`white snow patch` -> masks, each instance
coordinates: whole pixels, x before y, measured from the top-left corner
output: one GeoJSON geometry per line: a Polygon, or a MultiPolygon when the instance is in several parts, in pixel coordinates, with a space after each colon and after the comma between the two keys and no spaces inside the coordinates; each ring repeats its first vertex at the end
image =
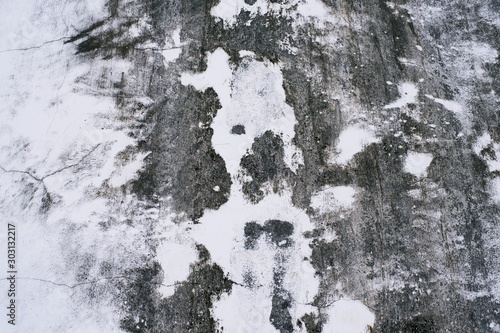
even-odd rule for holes
{"type": "Polygon", "coordinates": [[[361,302],[357,300],[339,300],[332,305],[328,310],[328,314],[329,318],[323,328],[323,332],[336,333],[367,333],[370,326],[373,327],[375,320],[374,314],[361,302]]]}
{"type": "Polygon", "coordinates": [[[428,153],[422,153],[411,151],[409,151],[406,157],[404,167],[405,172],[410,173],[418,177],[422,177],[426,175],[427,169],[431,162],[433,158],[432,154],[428,153]]]}
{"type": "Polygon", "coordinates": [[[174,61],[179,57],[182,52],[182,49],[180,48],[171,48],[173,49],[162,50],[161,53],[164,58],[165,65],[166,64],[167,64],[174,61]]]}
{"type": "Polygon", "coordinates": [[[398,57],[398,60],[401,64],[412,67],[416,67],[417,65],[417,64],[414,60],[410,60],[406,58],[402,57],[398,57]]]}
{"type": "MultiPolygon", "coordinates": [[[[3,3],[0,15],[0,26],[5,38],[0,39],[0,50],[17,48],[36,47],[30,50],[0,53],[0,93],[3,102],[0,108],[0,165],[7,169],[28,171],[39,178],[45,177],[43,184],[20,173],[6,173],[0,170],[0,216],[8,216],[22,236],[18,241],[18,247],[23,249],[18,269],[22,274],[17,284],[22,293],[18,301],[22,320],[15,322],[19,332],[39,331],[48,332],[56,330],[67,332],[120,332],[120,314],[112,304],[111,296],[106,285],[111,283],[96,268],[105,261],[125,269],[137,263],[135,255],[146,253],[140,225],[115,224],[105,230],[99,225],[114,217],[121,222],[131,217],[109,212],[117,206],[97,194],[104,181],[113,176],[115,185],[127,180],[141,167],[142,155],[118,172],[115,167],[116,154],[128,146],[137,144],[127,133],[126,125],[120,122],[114,98],[115,93],[113,85],[121,80],[122,74],[128,75],[131,64],[125,61],[96,59],[90,62],[75,62],[73,45],[60,41],[43,44],[48,41],[71,35],[106,16],[105,0],[66,2],[63,7],[60,1],[31,1],[21,0],[15,4],[3,3]],[[91,285],[68,288],[45,282],[50,281],[70,286],[78,283],[72,273],[84,256],[90,254],[96,265],[89,267],[89,278],[98,280],[93,286],[103,292],[90,301],[88,292],[91,285]],[[55,203],[47,213],[40,213],[40,203],[46,198],[45,187],[55,203]]],[[[7,321],[1,321],[0,331],[9,331],[7,321]]],[[[5,281],[0,281],[1,290],[5,290],[5,281]]],[[[0,245],[6,245],[0,237],[0,245]]],[[[138,26],[131,33],[137,33],[138,26]]]]}
{"type": "Polygon", "coordinates": [[[397,100],[383,107],[386,109],[397,108],[403,107],[411,103],[416,103],[417,98],[418,94],[418,89],[415,84],[407,82],[398,85],[398,90],[401,97],[397,100]]]}
{"type": "Polygon", "coordinates": [[[354,155],[362,151],[364,147],[372,143],[375,143],[379,141],[374,132],[372,128],[365,128],[358,125],[353,125],[346,128],[340,133],[338,141],[337,148],[338,154],[330,156],[329,163],[346,164],[354,157],[354,155]]]}
{"type": "Polygon", "coordinates": [[[211,15],[223,21],[225,25],[230,27],[235,25],[237,18],[241,11],[246,11],[250,13],[250,17],[254,17],[257,15],[264,15],[273,14],[277,16],[293,18],[296,25],[301,25],[310,21],[318,27],[323,27],[327,24],[332,24],[337,25],[341,24],[341,20],[323,3],[319,0],[294,0],[282,3],[276,3],[265,0],[258,0],[252,5],[248,4],[243,0],[221,0],[217,5],[211,9],[211,15]]]}
{"type": "Polygon", "coordinates": [[[343,25],[342,21],[340,20],[339,16],[333,14],[331,10],[320,0],[308,0],[304,1],[298,1],[297,12],[298,14],[313,21],[319,28],[323,28],[328,23],[334,25],[343,25]]]}
{"type": "Polygon", "coordinates": [[[169,63],[174,61],[178,59],[178,58],[182,52],[182,47],[185,43],[181,43],[180,36],[180,28],[176,28],[178,29],[174,30],[171,36],[166,38],[165,48],[160,52],[164,58],[164,63],[167,67],[169,63]],[[170,41],[172,39],[173,43],[170,41]]]}
{"type": "MultiPolygon", "coordinates": [[[[500,156],[500,144],[493,141],[489,133],[485,132],[479,137],[478,137],[476,142],[473,146],[474,152],[482,159],[483,159],[488,167],[489,172],[500,171],[500,161],[497,156],[500,156]],[[494,152],[494,156],[487,154],[480,154],[486,148],[490,148],[494,152]]],[[[491,198],[495,203],[500,204],[500,178],[496,177],[489,181],[488,187],[491,198]]]]}
{"type": "Polygon", "coordinates": [[[498,52],[495,48],[490,45],[485,43],[471,42],[467,42],[459,46],[464,52],[468,53],[474,63],[475,72],[474,76],[483,75],[484,71],[482,64],[486,63],[496,63],[498,56],[498,52]]]}
{"type": "Polygon", "coordinates": [[[495,322],[491,322],[489,325],[490,329],[494,332],[496,333],[500,333],[500,324],[499,324],[495,322]]]}
{"type": "Polygon", "coordinates": [[[184,45],[181,42],[180,36],[181,28],[179,27],[173,31],[172,35],[172,39],[174,43],[174,46],[178,47],[184,45]]]}
{"type": "Polygon", "coordinates": [[[244,0],[221,0],[216,6],[212,7],[211,11],[211,15],[222,20],[225,24],[229,26],[233,26],[237,21],[237,17],[242,10],[250,12],[250,15],[254,17],[257,14],[265,15],[268,10],[268,5],[267,1],[263,0],[258,0],[252,5],[246,4],[244,0]]]}
{"type": "Polygon", "coordinates": [[[269,320],[273,303],[269,297],[269,291],[262,288],[254,290],[237,286],[234,285],[230,295],[224,294],[219,301],[215,302],[213,311],[217,318],[224,318],[222,324],[225,331],[239,333],[251,333],[255,332],[270,333],[278,333],[279,331],[273,326],[269,320]]]}
{"type": "MultiPolygon", "coordinates": [[[[463,84],[469,81],[481,79],[484,80],[490,80],[490,79],[484,69],[484,64],[489,63],[495,63],[498,56],[498,51],[490,45],[486,43],[474,42],[469,41],[467,42],[462,42],[451,47],[449,52],[451,55],[452,65],[459,70],[456,71],[456,79],[462,80],[463,84]]],[[[470,95],[469,91],[464,94],[470,95]]]]}
{"type": "Polygon", "coordinates": [[[319,282],[315,277],[313,267],[303,258],[311,255],[311,250],[307,241],[302,235],[306,231],[312,230],[313,226],[305,212],[294,207],[291,201],[291,192],[286,193],[282,196],[275,194],[268,195],[255,206],[243,198],[243,194],[234,183],[229,201],[216,211],[207,211],[200,220],[200,224],[193,225],[192,235],[196,242],[205,245],[211,254],[212,260],[220,265],[228,273],[230,278],[241,283],[244,279],[245,274],[251,273],[255,280],[256,286],[250,296],[245,289],[236,288],[232,293],[216,303],[214,311],[224,327],[231,327],[230,331],[236,331],[245,325],[254,325],[250,322],[239,322],[234,319],[248,317],[251,311],[255,317],[264,318],[262,322],[257,323],[259,328],[271,327],[264,320],[268,321],[271,301],[273,274],[275,266],[275,258],[280,251],[289,251],[290,257],[286,264],[286,273],[284,283],[296,302],[292,307],[295,320],[310,310],[308,306],[301,306],[300,303],[309,303],[318,292],[319,282]],[[260,224],[272,219],[292,222],[294,226],[294,232],[292,237],[293,245],[285,250],[265,242],[263,236],[255,250],[245,250],[244,226],[249,221],[254,221],[260,224]],[[245,302],[241,302],[241,296],[245,296],[245,302]]]}
{"type": "Polygon", "coordinates": [[[241,50],[239,51],[239,55],[241,58],[248,57],[254,57],[255,55],[256,54],[252,51],[245,50],[241,50]]]}
{"type": "Polygon", "coordinates": [[[284,143],[286,163],[294,172],[302,161],[302,153],[291,142],[295,135],[294,128],[296,121],[293,110],[285,101],[285,93],[282,85],[283,79],[280,67],[267,61],[258,61],[251,58],[243,58],[244,65],[239,67],[233,72],[228,63],[229,56],[220,48],[208,55],[208,63],[207,70],[200,74],[183,74],[180,81],[185,85],[193,85],[196,89],[203,91],[212,86],[218,95],[222,105],[211,125],[214,130],[212,142],[214,148],[224,159],[229,173],[235,175],[239,168],[240,158],[250,149],[254,139],[268,130],[281,135],[284,143]],[[236,125],[244,125],[246,134],[240,135],[231,135],[231,128],[236,125]]]}
{"type": "Polygon", "coordinates": [[[212,86],[218,95],[222,105],[211,125],[214,131],[212,142],[215,150],[222,156],[233,179],[229,200],[217,210],[207,210],[198,224],[192,226],[191,234],[195,242],[202,244],[209,250],[213,261],[219,264],[232,280],[242,283],[248,274],[253,275],[255,287],[251,292],[235,286],[233,292],[214,303],[214,313],[224,327],[231,332],[276,332],[268,319],[270,314],[273,276],[277,256],[284,252],[286,258],[284,284],[294,300],[291,310],[294,321],[312,310],[306,305],[318,291],[319,283],[309,262],[303,260],[312,254],[307,240],[302,236],[304,232],[312,230],[313,226],[306,212],[293,206],[291,199],[291,191],[287,189],[280,194],[269,194],[256,205],[245,200],[238,178],[240,158],[250,149],[254,139],[269,130],[281,135],[284,143],[287,164],[294,170],[301,161],[300,151],[293,144],[295,118],[292,108],[285,103],[285,95],[282,85],[283,80],[280,67],[267,61],[257,61],[249,57],[243,59],[244,65],[232,70],[228,62],[229,57],[221,48],[208,55],[207,71],[199,74],[183,74],[180,81],[186,85],[190,84],[202,91],[212,86]],[[244,227],[250,220],[260,224],[273,219],[291,222],[294,227],[290,248],[270,244],[262,236],[256,249],[245,249],[244,227]],[[246,132],[242,135],[231,135],[230,131],[234,125],[243,125],[246,132]]]}
{"type": "Polygon", "coordinates": [[[355,201],[355,197],[356,191],[353,187],[349,186],[337,186],[335,187],[327,187],[321,190],[314,194],[311,198],[311,207],[319,212],[320,214],[328,212],[339,209],[346,209],[351,208],[355,201]]]}
{"type": "MultiPolygon", "coordinates": [[[[182,242],[174,238],[169,238],[162,243],[156,250],[157,255],[157,259],[163,269],[164,275],[164,279],[159,289],[159,290],[165,298],[173,295],[175,288],[175,283],[184,281],[188,278],[190,271],[190,263],[196,262],[198,258],[198,254],[193,245],[188,242],[182,242]]],[[[185,229],[183,232],[187,232],[185,229]]]]}

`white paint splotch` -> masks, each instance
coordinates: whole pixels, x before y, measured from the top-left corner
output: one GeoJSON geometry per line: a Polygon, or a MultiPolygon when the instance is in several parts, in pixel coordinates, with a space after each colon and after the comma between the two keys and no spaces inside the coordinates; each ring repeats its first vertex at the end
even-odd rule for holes
{"type": "Polygon", "coordinates": [[[355,125],[349,126],[342,130],[339,136],[336,148],[336,153],[331,155],[328,163],[346,165],[355,155],[363,150],[368,144],[379,142],[379,141],[372,127],[363,127],[357,124],[355,125]]]}
{"type": "Polygon", "coordinates": [[[471,113],[466,111],[460,103],[452,100],[448,100],[437,98],[431,95],[427,94],[425,96],[429,99],[441,105],[446,109],[452,112],[456,118],[460,121],[464,129],[468,131],[472,125],[472,117],[471,113]]]}
{"type": "Polygon", "coordinates": [[[323,329],[324,332],[337,333],[362,333],[369,332],[369,327],[373,327],[375,320],[374,314],[363,304],[359,301],[355,300],[339,300],[329,307],[328,312],[329,318],[323,329]]]}
{"type": "Polygon", "coordinates": [[[412,174],[418,177],[424,177],[427,173],[427,169],[432,161],[433,159],[433,155],[429,153],[422,153],[411,151],[409,151],[405,159],[404,166],[404,171],[412,174]]]}
{"type": "Polygon", "coordinates": [[[391,103],[384,106],[385,109],[400,108],[405,106],[411,103],[416,103],[418,95],[418,89],[416,85],[412,83],[408,82],[404,82],[398,85],[398,90],[400,97],[395,101],[391,103]]]}
{"type": "Polygon", "coordinates": [[[349,186],[336,186],[332,187],[328,187],[321,190],[314,194],[311,198],[311,207],[319,212],[320,214],[338,209],[348,209],[352,207],[356,200],[355,197],[356,191],[353,187],[349,186]]]}

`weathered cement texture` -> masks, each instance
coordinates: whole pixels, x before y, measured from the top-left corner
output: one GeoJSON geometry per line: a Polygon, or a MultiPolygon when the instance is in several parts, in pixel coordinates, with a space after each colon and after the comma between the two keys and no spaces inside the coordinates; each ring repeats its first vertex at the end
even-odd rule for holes
{"type": "MultiPolygon", "coordinates": [[[[125,96],[140,88],[154,101],[143,124],[149,130],[140,148],[152,152],[147,161],[147,167],[129,190],[152,201],[170,195],[174,210],[195,221],[208,209],[216,209],[226,202],[231,183],[223,161],[211,147],[211,120],[221,106],[216,93],[209,88],[204,94],[179,84],[179,72],[204,71],[206,54],[220,47],[230,55],[235,67],[239,65],[239,50],[253,51],[257,57],[282,64],[287,102],[293,109],[297,120],[294,140],[305,159],[295,174],[283,162],[283,144],[278,133],[267,132],[253,143],[252,152],[242,158],[241,167],[252,179],[243,183],[243,190],[249,200],[256,203],[265,196],[264,183],[269,182],[268,190],[278,192],[284,181],[293,188],[294,205],[308,210],[312,194],[325,186],[352,186],[358,189],[357,203],[351,213],[308,211],[319,232],[308,235],[313,252],[310,259],[321,281],[320,291],[312,303],[320,311],[303,319],[308,332],[320,332],[324,317],[320,308],[343,296],[360,299],[374,311],[376,318],[374,332],[489,332],[500,319],[498,296],[492,289],[498,282],[498,207],[488,191],[488,183],[498,175],[488,171],[485,159],[496,159],[495,150],[485,150],[486,157],[473,153],[475,139],[486,132],[499,141],[498,96],[500,89],[498,60],[481,62],[470,49],[483,43],[493,52],[499,48],[499,4],[494,1],[460,2],[407,1],[397,2],[323,1],[338,23],[320,26],[310,23],[294,26],[293,18],[275,13],[256,16],[241,10],[234,26],[226,26],[209,12],[218,1],[145,1],[141,3],[116,3],[109,20],[117,19],[123,6],[137,6],[138,13],[148,16],[153,25],[148,37],[162,44],[168,33],[178,26],[183,43],[181,56],[168,66],[147,50],[133,49],[138,40],[114,41],[123,37],[120,28],[99,30],[103,22],[96,22],[74,39],[81,57],[133,57],[137,73],[133,81],[126,77],[122,88],[125,96]],[[335,151],[340,132],[351,124],[372,125],[379,140],[355,155],[346,166],[329,163],[329,156],[335,151]],[[404,171],[405,156],[411,151],[431,153],[433,158],[423,179],[404,171]],[[406,81],[418,86],[418,98],[400,107],[383,108],[402,96],[397,87],[406,81]],[[465,116],[457,115],[426,96],[461,102],[465,116]],[[326,230],[338,236],[327,242],[319,237],[326,230]],[[217,184],[221,191],[212,191],[217,184]],[[341,289],[332,288],[340,282],[341,289]]],[[[210,315],[211,297],[231,290],[219,267],[196,263],[188,280],[182,284],[171,298],[160,300],[150,283],[160,269],[142,268],[128,291],[130,317],[139,312],[149,325],[136,329],[126,316],[123,327],[131,332],[209,332],[216,328],[210,315]],[[190,296],[182,288],[194,282],[200,291],[190,296]]],[[[280,287],[279,263],[275,274],[276,286],[270,320],[282,333],[295,331],[286,307],[292,301],[280,287]]],[[[245,231],[249,249],[261,233],[277,244],[282,237],[266,226],[247,224],[245,231]]],[[[233,134],[244,134],[244,127],[233,127],[233,134]]]]}
{"type": "MultiPolygon", "coordinates": [[[[259,289],[250,273],[237,282],[212,257],[205,245],[197,244],[198,259],[190,264],[190,276],[176,284],[170,297],[159,292],[167,267],[162,267],[157,259],[160,240],[156,235],[166,215],[188,234],[204,215],[223,206],[239,187],[248,203],[256,205],[269,195],[291,193],[293,206],[305,211],[315,227],[300,236],[306,238],[312,253],[303,260],[313,267],[319,288],[306,305],[308,310],[296,321],[292,309],[298,304],[284,283],[293,250],[294,222],[269,217],[267,221],[247,221],[239,236],[249,254],[257,253],[261,243],[274,247],[270,316],[266,319],[279,332],[331,332],[331,307],[340,299],[360,300],[376,317],[368,332],[500,332],[500,168],[496,166],[500,152],[500,4],[499,0],[396,1],[336,0],[298,1],[242,0],[231,22],[215,15],[213,9],[224,4],[229,12],[233,6],[217,0],[114,0],[107,3],[108,18],[90,23],[65,41],[75,47],[74,57],[83,63],[98,59],[127,60],[134,65],[113,86],[113,97],[129,136],[138,141],[130,153],[150,152],[137,177],[116,189],[104,187],[99,194],[110,200],[110,210],[117,209],[124,196],[132,194],[137,201],[127,223],[143,227],[147,254],[121,267],[116,261],[105,268],[128,278],[110,279],[105,290],[120,313],[121,330],[137,333],[229,332],[214,313],[214,304],[238,288],[259,289]],[[202,90],[181,82],[183,73],[204,74],[208,67],[207,57],[219,48],[229,55],[231,71],[247,65],[240,51],[245,51],[255,61],[279,64],[283,78],[282,87],[295,116],[293,143],[303,156],[296,169],[286,163],[283,133],[269,130],[251,140],[249,147],[238,163],[241,172],[232,176],[212,143],[214,119],[224,106],[215,86],[202,90]],[[134,36],[127,31],[142,17],[149,24],[134,36]],[[140,212],[153,211],[160,217],[142,220],[140,212]],[[349,155],[349,145],[360,140],[360,147],[349,155]],[[180,52],[169,61],[164,54],[176,49],[180,52]],[[140,104],[136,97],[145,95],[151,103],[140,104]],[[351,190],[355,193],[351,203],[344,203],[351,190]],[[314,4],[315,14],[302,14],[314,4]]],[[[80,282],[101,261],[91,256],[77,269],[80,282]]],[[[234,123],[228,136],[241,137],[249,134],[247,124],[234,123]]],[[[102,230],[123,222],[103,222],[102,230]]],[[[109,276],[102,268],[98,276],[109,276]]],[[[220,223],[232,223],[231,216],[220,223]]]]}

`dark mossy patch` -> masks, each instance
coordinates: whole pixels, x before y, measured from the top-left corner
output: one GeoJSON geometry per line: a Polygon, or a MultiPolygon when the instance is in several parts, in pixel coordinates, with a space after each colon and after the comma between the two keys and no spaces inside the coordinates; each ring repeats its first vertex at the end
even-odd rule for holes
{"type": "Polygon", "coordinates": [[[263,198],[265,194],[262,188],[265,183],[269,183],[273,192],[279,192],[284,183],[293,176],[292,172],[286,165],[284,161],[284,153],[283,142],[280,136],[275,134],[271,131],[266,131],[263,135],[255,139],[250,152],[241,158],[240,165],[246,174],[250,176],[253,180],[243,183],[243,192],[251,202],[257,203],[263,198]]]}
{"type": "Polygon", "coordinates": [[[250,249],[255,249],[255,246],[259,238],[264,234],[269,242],[277,246],[282,247],[289,247],[291,244],[290,236],[293,234],[294,226],[290,223],[285,221],[275,220],[267,220],[263,226],[255,222],[249,222],[245,224],[244,232],[245,238],[245,248],[250,249]]]}

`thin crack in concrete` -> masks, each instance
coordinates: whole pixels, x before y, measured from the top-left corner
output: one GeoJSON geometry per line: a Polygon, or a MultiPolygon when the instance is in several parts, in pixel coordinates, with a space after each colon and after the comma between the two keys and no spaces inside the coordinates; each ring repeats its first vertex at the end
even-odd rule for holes
{"type": "Polygon", "coordinates": [[[58,173],[73,167],[77,166],[81,163],[98,148],[101,144],[99,143],[79,160],[78,162],[72,164],[59,169],[47,174],[43,177],[39,178],[28,171],[10,169],[10,170],[5,169],[4,167],[0,165],[0,169],[5,172],[8,173],[23,173],[28,175],[34,179],[42,183],[45,179],[58,173]]]}
{"type": "MultiPolygon", "coordinates": [[[[28,278],[16,277],[17,280],[25,280],[36,281],[53,284],[53,285],[58,286],[65,287],[70,289],[74,289],[78,287],[86,285],[93,284],[103,281],[121,279],[134,280],[130,277],[126,276],[116,276],[114,277],[102,278],[90,281],[83,282],[72,285],[71,285],[64,283],[60,283],[44,279],[36,278],[28,278]]],[[[151,282],[153,284],[166,287],[174,287],[178,285],[182,284],[182,282],[179,282],[167,285],[160,283],[151,282]]],[[[6,278],[2,278],[0,281],[9,280],[6,278]]]]}
{"type": "MultiPolygon", "coordinates": [[[[0,53],[14,52],[21,51],[26,51],[34,49],[38,49],[41,48],[46,45],[57,42],[67,39],[70,39],[70,37],[63,37],[56,39],[47,41],[39,45],[35,46],[26,47],[22,48],[16,48],[12,49],[0,50],[0,53]]],[[[67,42],[63,43],[66,44],[66,43],[67,42]]]]}
{"type": "Polygon", "coordinates": [[[73,167],[77,166],[81,163],[98,148],[101,144],[99,143],[79,160],[79,161],[73,164],[69,165],[57,170],[47,174],[41,178],[39,178],[28,171],[16,170],[10,169],[9,171],[2,166],[0,166],[0,169],[6,173],[18,173],[25,174],[42,184],[44,192],[47,196],[49,202],[52,202],[52,197],[44,181],[45,179],[63,171],[73,167]]]}

